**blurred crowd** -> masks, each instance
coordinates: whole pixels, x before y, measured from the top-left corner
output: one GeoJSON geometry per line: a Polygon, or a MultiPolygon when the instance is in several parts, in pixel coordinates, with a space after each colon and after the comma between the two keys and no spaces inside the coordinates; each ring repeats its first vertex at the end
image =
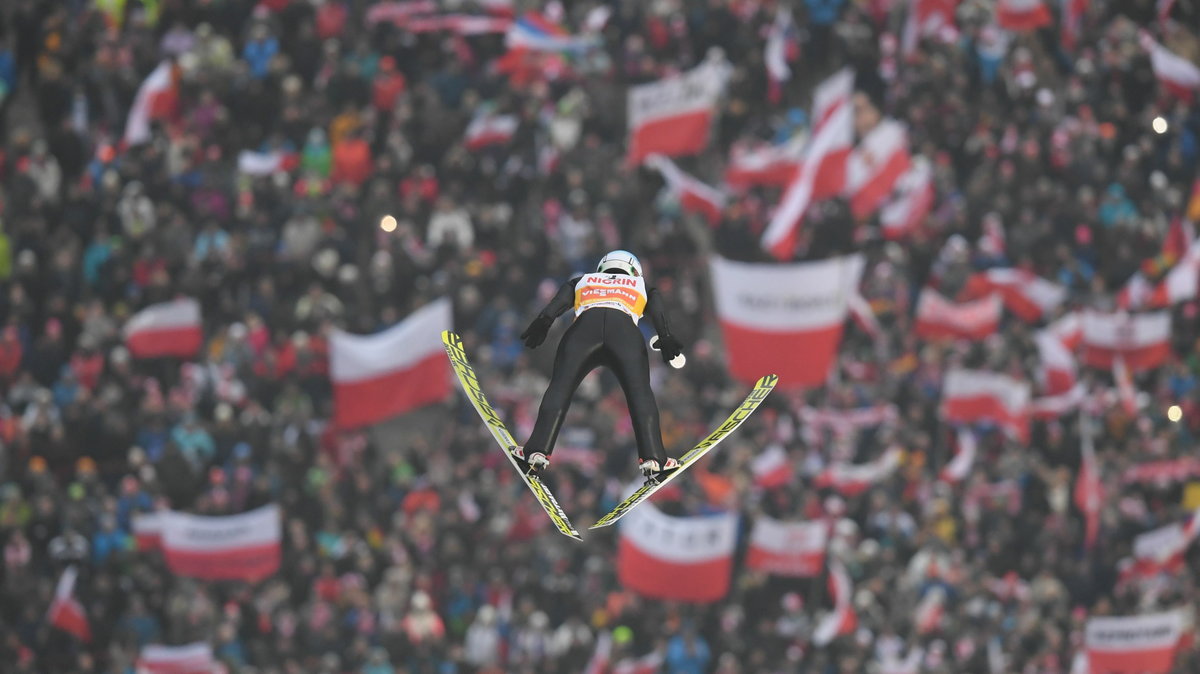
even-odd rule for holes
{"type": "MultiPolygon", "coordinates": [[[[955,488],[935,480],[952,453],[953,433],[936,416],[942,373],[958,363],[1035,378],[1031,327],[1010,316],[998,336],[979,344],[923,345],[911,335],[913,297],[929,283],[952,296],[973,269],[1021,265],[1070,288],[1069,307],[1109,308],[1124,280],[1158,251],[1171,219],[1184,214],[1200,155],[1200,108],[1164,95],[1136,38],[1141,27],[1188,59],[1200,56],[1200,6],[1178,0],[1163,21],[1149,0],[1092,0],[1071,48],[1054,26],[1017,36],[997,31],[988,0],[959,3],[957,39],[925,41],[910,59],[895,54],[907,2],[802,0],[793,5],[802,45],[780,103],[769,103],[762,41],[776,9],[770,0],[619,0],[603,29],[601,46],[582,55],[499,70],[504,34],[413,33],[366,20],[367,0],[13,0],[0,7],[0,494],[0,670],[126,674],[144,644],[207,641],[231,673],[580,672],[605,634],[615,660],[659,652],[669,673],[874,672],[878,662],[922,647],[921,671],[1067,674],[1087,617],[1196,603],[1195,573],[1118,584],[1118,566],[1135,534],[1182,519],[1200,484],[1133,484],[1121,478],[1137,462],[1190,456],[1200,424],[1200,344],[1195,300],[1176,307],[1171,362],[1136,381],[1149,404],[1137,415],[1104,409],[1097,449],[1107,492],[1098,546],[1085,551],[1081,516],[1070,497],[1080,458],[1076,417],[1036,424],[1028,445],[985,432],[972,476],[955,488]],[[913,148],[934,163],[937,207],[913,238],[885,243],[874,220],[856,222],[838,199],[818,205],[804,226],[798,260],[861,249],[869,259],[862,289],[885,329],[878,341],[850,326],[830,385],[807,393],[778,393],[681,486],[669,512],[692,514],[739,508],[746,530],[756,515],[835,522],[831,549],[849,568],[859,629],[822,649],[811,645],[812,625],[831,606],[824,579],[784,580],[736,567],[730,596],[709,606],[648,601],[622,589],[615,576],[616,533],[592,533],[582,545],[555,534],[465,401],[458,397],[378,428],[343,433],[332,427],[326,337],[334,326],[369,334],[446,295],[486,389],[519,439],[530,431],[553,349],[525,350],[516,337],[561,281],[619,246],[637,252],[666,298],[690,360],[682,371],[651,365],[669,451],[678,456],[741,398],[746,387],[727,378],[707,281],[709,255],[767,261],[758,239],[779,193],[760,189],[733,197],[718,225],[681,212],[653,172],[625,166],[625,88],[688,68],[716,49],[734,66],[709,149],[680,166],[716,185],[732,145],[803,134],[811,86],[841,64],[853,65],[864,104],[907,123],[913,148]],[[162,508],[230,515],[273,501],[285,509],[283,568],[262,584],[204,583],[173,577],[156,554],[137,553],[130,533],[135,514],[162,508]],[[207,343],[195,362],[138,361],[122,345],[120,326],[138,308],[182,294],[202,302],[207,343]],[[894,442],[908,450],[897,474],[853,499],[812,487],[812,476],[832,460],[869,461],[894,442]],[[798,432],[800,407],[846,409],[888,400],[900,407],[898,423],[815,441],[798,432]],[[141,81],[164,59],[171,59],[174,92],[157,111],[148,143],[123,144],[125,120],[141,81]],[[47,626],[46,613],[59,573],[73,563],[94,637],[89,644],[47,626]],[[511,142],[468,152],[464,127],[484,102],[520,119],[511,142]],[[750,480],[750,460],[777,442],[799,469],[787,487],[763,492],[750,480]],[[244,150],[293,154],[297,161],[261,177],[236,171],[244,150]],[[913,608],[930,591],[947,593],[942,626],[919,634],[913,608]],[[1005,247],[977,247],[986,220],[1002,223],[1005,247]]],[[[615,503],[634,471],[632,436],[621,393],[608,374],[584,381],[559,441],[552,484],[581,530],[615,503]]],[[[597,2],[517,2],[514,10],[539,10],[575,31],[597,2]]],[[[444,10],[481,13],[509,3],[443,0],[444,10]]],[[[1176,672],[1200,671],[1200,659],[1185,654],[1176,672]]]]}

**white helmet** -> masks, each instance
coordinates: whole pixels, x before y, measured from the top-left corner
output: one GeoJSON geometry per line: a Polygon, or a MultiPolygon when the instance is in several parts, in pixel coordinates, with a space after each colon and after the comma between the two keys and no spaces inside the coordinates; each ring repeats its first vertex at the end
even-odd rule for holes
{"type": "Polygon", "coordinates": [[[603,272],[614,270],[636,277],[642,276],[642,267],[637,257],[628,251],[622,250],[615,250],[606,254],[600,261],[597,267],[597,272],[603,272]]]}

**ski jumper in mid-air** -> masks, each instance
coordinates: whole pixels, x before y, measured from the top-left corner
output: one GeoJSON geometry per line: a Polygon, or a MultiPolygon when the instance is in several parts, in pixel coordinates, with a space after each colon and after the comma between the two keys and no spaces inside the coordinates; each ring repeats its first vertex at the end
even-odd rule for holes
{"type": "Polygon", "coordinates": [[[631,415],[641,471],[648,478],[679,467],[677,460],[667,457],[662,441],[659,412],[650,383],[648,354],[643,336],[637,325],[643,315],[649,315],[657,334],[651,341],[651,348],[658,350],[666,363],[681,368],[685,361],[680,342],[672,335],[661,293],[651,286],[648,290],[638,258],[625,250],[608,252],[601,260],[595,272],[567,280],[520,337],[528,348],[536,348],[544,341],[554,320],[573,307],[576,317],[561,339],[556,353],[551,380],[541,402],[534,427],[525,445],[514,448],[513,454],[536,473],[548,467],[553,448],[576,389],[586,374],[600,366],[606,366],[614,373],[623,391],[631,415]]]}

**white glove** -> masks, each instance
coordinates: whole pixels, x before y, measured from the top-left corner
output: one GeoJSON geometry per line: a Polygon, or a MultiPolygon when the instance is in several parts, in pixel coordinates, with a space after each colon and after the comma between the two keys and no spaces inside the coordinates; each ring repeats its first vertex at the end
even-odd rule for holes
{"type": "MultiPolygon", "coordinates": [[[[675,369],[682,369],[686,363],[686,356],[681,353],[668,363],[675,369]]],[[[650,339],[649,345],[653,351],[658,351],[660,350],[657,345],[658,341],[658,336],[656,335],[650,339]]]]}

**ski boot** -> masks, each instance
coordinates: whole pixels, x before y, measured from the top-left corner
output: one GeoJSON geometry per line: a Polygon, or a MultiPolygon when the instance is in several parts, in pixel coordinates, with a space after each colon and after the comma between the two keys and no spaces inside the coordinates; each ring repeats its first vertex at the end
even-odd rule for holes
{"type": "Polygon", "coordinates": [[[658,483],[660,478],[666,474],[680,467],[680,465],[676,459],[672,458],[668,458],[662,465],[656,459],[645,460],[639,459],[639,468],[643,475],[646,484],[654,484],[658,483]]]}
{"type": "Polygon", "coordinates": [[[539,452],[533,452],[526,458],[523,446],[514,446],[511,451],[512,455],[527,466],[527,472],[531,474],[539,474],[545,469],[549,467],[549,459],[546,454],[539,452]]]}

